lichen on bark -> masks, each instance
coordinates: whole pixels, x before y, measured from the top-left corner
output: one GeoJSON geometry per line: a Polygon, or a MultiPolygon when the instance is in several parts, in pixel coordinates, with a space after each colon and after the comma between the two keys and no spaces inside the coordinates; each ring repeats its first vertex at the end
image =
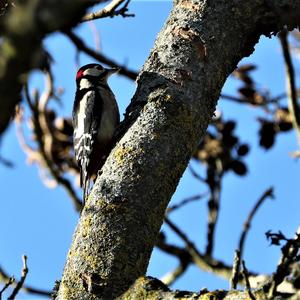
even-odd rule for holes
{"type": "MultiPolygon", "coordinates": [[[[275,32],[285,24],[296,26],[299,19],[300,5],[299,1],[241,1],[227,1],[223,0],[211,1],[183,0],[176,2],[166,23],[160,33],[139,77],[137,90],[127,111],[125,121],[130,120],[126,133],[118,142],[105,163],[82,213],[75,233],[65,268],[57,299],[113,299],[123,294],[136,279],[145,274],[153,247],[163,220],[166,207],[191,156],[199,140],[203,135],[214,112],[220,91],[226,79],[243,57],[251,53],[261,34],[275,32]],[[283,3],[286,10],[293,12],[290,19],[283,10],[283,3]]],[[[230,299],[234,299],[235,292],[224,292],[225,297],[232,295],[230,299]]],[[[130,297],[130,289],[123,297],[130,297]]]]}

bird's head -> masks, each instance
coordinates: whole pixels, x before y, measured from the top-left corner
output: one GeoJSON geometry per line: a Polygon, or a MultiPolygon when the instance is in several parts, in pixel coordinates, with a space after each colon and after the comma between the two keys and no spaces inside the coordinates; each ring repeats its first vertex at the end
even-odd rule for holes
{"type": "Polygon", "coordinates": [[[109,76],[119,71],[119,68],[114,68],[108,69],[110,68],[105,68],[99,64],[89,64],[82,66],[77,72],[76,77],[76,81],[79,86],[81,80],[84,79],[87,81],[95,83],[100,81],[105,82],[106,82],[109,76]]]}

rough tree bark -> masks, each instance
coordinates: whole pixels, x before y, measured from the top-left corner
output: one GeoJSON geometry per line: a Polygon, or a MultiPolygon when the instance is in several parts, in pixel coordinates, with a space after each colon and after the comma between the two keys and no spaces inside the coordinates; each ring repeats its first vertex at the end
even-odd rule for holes
{"type": "Polygon", "coordinates": [[[195,147],[204,133],[213,114],[220,91],[226,79],[242,58],[251,54],[260,36],[275,33],[286,24],[290,30],[300,24],[300,1],[290,0],[237,0],[233,1],[221,0],[177,0],[164,27],[158,36],[153,49],[139,77],[137,90],[128,109],[126,118],[128,130],[115,147],[106,162],[81,215],[68,256],[57,299],[112,299],[123,294],[137,278],[145,274],[150,256],[163,220],[165,209],[171,197],[195,147]]]}

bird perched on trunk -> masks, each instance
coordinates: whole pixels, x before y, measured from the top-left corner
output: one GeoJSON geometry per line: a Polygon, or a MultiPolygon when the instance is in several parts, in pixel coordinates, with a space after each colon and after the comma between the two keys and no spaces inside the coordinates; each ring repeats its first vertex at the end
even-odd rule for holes
{"type": "Polygon", "coordinates": [[[116,128],[120,121],[119,111],[115,97],[107,82],[108,78],[111,74],[115,73],[120,69],[108,69],[103,67],[99,64],[88,64],[78,69],[76,77],[76,83],[77,87],[73,109],[73,123],[74,131],[73,135],[75,155],[76,160],[80,169],[80,184],[83,189],[83,206],[88,195],[90,179],[97,176],[97,172],[103,163],[104,157],[108,155],[112,145],[112,141],[116,128]]]}

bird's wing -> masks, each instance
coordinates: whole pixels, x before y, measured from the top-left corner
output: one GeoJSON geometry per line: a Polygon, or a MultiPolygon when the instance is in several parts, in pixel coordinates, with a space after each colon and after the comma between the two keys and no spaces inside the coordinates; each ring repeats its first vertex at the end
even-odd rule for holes
{"type": "Polygon", "coordinates": [[[91,162],[91,156],[93,149],[95,140],[97,139],[97,136],[101,122],[101,105],[102,101],[99,101],[99,95],[96,95],[96,90],[85,91],[83,96],[78,90],[75,98],[75,103],[73,111],[74,137],[74,143],[75,157],[77,161],[80,168],[80,183],[83,188],[83,198],[84,202],[88,193],[89,181],[91,174],[88,174],[89,166],[91,162]],[[81,101],[76,101],[78,98],[81,101]]]}

